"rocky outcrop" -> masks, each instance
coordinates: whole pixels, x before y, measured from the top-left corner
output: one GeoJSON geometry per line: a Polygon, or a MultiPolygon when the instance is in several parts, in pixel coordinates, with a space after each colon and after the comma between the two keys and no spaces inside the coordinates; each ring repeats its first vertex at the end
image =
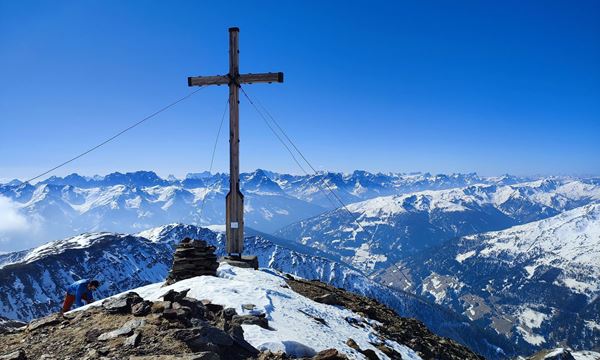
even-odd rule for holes
{"type": "MultiPolygon", "coordinates": [[[[55,359],[114,359],[165,360],[178,359],[197,360],[286,359],[286,355],[258,351],[244,339],[242,324],[254,324],[268,328],[268,320],[262,315],[238,315],[235,309],[222,307],[207,300],[200,300],[188,297],[186,291],[178,292],[171,290],[164,294],[161,301],[152,302],[143,299],[133,292],[105,301],[102,305],[70,313],[63,317],[57,314],[33,321],[28,325],[0,335],[0,360],[55,359]]],[[[328,360],[339,360],[347,358],[331,349],[319,353],[313,359],[328,360]]]]}
{"type": "MultiPolygon", "coordinates": [[[[295,291],[318,302],[342,306],[379,323],[375,328],[387,338],[409,347],[424,359],[449,360],[480,360],[485,358],[474,353],[470,350],[454,341],[434,334],[421,322],[415,319],[403,318],[397,315],[394,311],[372,299],[362,296],[316,281],[309,281],[287,276],[287,283],[295,291]]],[[[375,354],[371,354],[368,350],[361,350],[353,340],[349,338],[348,345],[360,352],[368,359],[372,359],[375,354]]],[[[393,359],[398,358],[389,348],[381,345],[380,350],[393,359]]]]}
{"type": "Polygon", "coordinates": [[[0,335],[6,333],[17,331],[17,329],[26,325],[26,323],[20,321],[8,319],[0,316],[0,335]]]}
{"type": "Polygon", "coordinates": [[[172,269],[169,273],[166,284],[167,285],[174,283],[178,281],[198,276],[207,275],[216,276],[216,271],[219,265],[217,259],[214,246],[208,246],[206,241],[202,240],[193,240],[190,238],[184,238],[178,245],[175,251],[172,269]]]}

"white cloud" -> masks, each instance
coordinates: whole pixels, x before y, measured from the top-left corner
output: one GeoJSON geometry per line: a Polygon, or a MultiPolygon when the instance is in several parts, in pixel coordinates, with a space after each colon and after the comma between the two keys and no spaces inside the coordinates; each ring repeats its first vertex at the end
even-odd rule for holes
{"type": "Polygon", "coordinates": [[[8,235],[15,233],[26,231],[29,228],[26,218],[20,213],[16,204],[10,199],[6,197],[0,196],[0,241],[4,238],[8,238],[8,235]]]}

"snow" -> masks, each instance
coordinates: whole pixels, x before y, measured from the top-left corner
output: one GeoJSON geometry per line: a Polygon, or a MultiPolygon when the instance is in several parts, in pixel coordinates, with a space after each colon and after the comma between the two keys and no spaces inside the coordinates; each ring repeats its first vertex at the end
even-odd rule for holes
{"type": "Polygon", "coordinates": [[[461,263],[465,260],[475,255],[476,253],[476,251],[474,250],[472,251],[468,251],[468,252],[456,255],[456,257],[455,258],[457,262],[461,263]]]}
{"type": "Polygon", "coordinates": [[[218,233],[225,233],[226,231],[226,225],[224,224],[216,224],[212,225],[205,226],[203,227],[207,228],[212,231],[218,233]]]}
{"type": "Polygon", "coordinates": [[[32,250],[23,258],[23,262],[29,263],[46,256],[60,254],[69,249],[81,249],[89,247],[94,242],[99,240],[104,237],[109,235],[116,236],[126,236],[124,235],[117,235],[106,232],[99,233],[84,234],[62,240],[53,241],[38,247],[32,250]]]}
{"type": "MultiPolygon", "coordinates": [[[[600,353],[592,351],[585,351],[587,350],[579,351],[575,351],[568,349],[571,354],[575,360],[600,360],[600,353]]],[[[548,359],[554,356],[564,354],[566,349],[562,348],[556,348],[544,356],[544,359],[548,359]]]]}
{"type": "Polygon", "coordinates": [[[364,243],[355,251],[355,255],[352,259],[353,266],[362,266],[367,269],[373,270],[379,262],[386,262],[387,258],[385,255],[372,253],[370,247],[369,243],[364,243]]]}
{"type": "Polygon", "coordinates": [[[519,321],[520,325],[517,327],[517,331],[523,336],[524,340],[528,342],[533,345],[537,345],[538,346],[546,342],[546,339],[542,336],[533,332],[533,328],[534,329],[540,328],[543,321],[547,319],[548,315],[534,310],[529,308],[524,308],[521,313],[519,317],[519,321]]]}
{"type": "MultiPolygon", "coordinates": [[[[596,290],[597,286],[596,285],[584,282],[578,281],[575,279],[569,278],[565,278],[560,281],[561,284],[575,291],[576,292],[584,294],[588,292],[592,292],[596,290]]],[[[556,284],[559,281],[555,281],[556,284]]]]}
{"type": "Polygon", "coordinates": [[[528,279],[530,279],[535,273],[535,271],[537,267],[536,265],[531,265],[533,266],[526,266],[523,268],[527,271],[528,275],[528,279]]]}
{"type": "Polygon", "coordinates": [[[548,265],[564,269],[566,274],[560,281],[566,286],[578,292],[589,293],[597,290],[600,286],[600,281],[586,282],[572,277],[582,273],[581,268],[588,269],[591,278],[599,279],[600,275],[600,214],[600,203],[592,203],[557,215],[546,219],[512,227],[504,230],[466,237],[466,240],[479,240],[484,244],[484,248],[479,251],[479,256],[488,257],[508,256],[512,258],[530,256],[533,262],[528,264],[525,268],[531,278],[537,266],[548,265]]]}
{"type": "Polygon", "coordinates": [[[589,320],[590,321],[585,321],[587,327],[592,330],[596,330],[600,331],[600,324],[596,323],[595,321],[589,320]]]}
{"type": "Polygon", "coordinates": [[[525,308],[522,312],[520,318],[521,322],[526,324],[530,328],[539,328],[544,320],[549,316],[543,313],[538,312],[529,308],[525,308]]]}
{"type": "Polygon", "coordinates": [[[548,358],[562,354],[566,351],[565,350],[564,348],[558,348],[547,354],[546,355],[544,358],[548,358]]]}
{"type": "Polygon", "coordinates": [[[543,336],[534,334],[520,326],[517,326],[517,331],[522,335],[524,340],[533,345],[540,346],[541,344],[545,343],[546,340],[543,336]]]}
{"type": "Polygon", "coordinates": [[[571,353],[575,359],[576,360],[600,360],[600,354],[599,352],[589,351],[577,351],[571,353]]]}
{"type": "MultiPolygon", "coordinates": [[[[188,296],[200,299],[206,299],[226,307],[235,308],[238,314],[245,314],[261,312],[266,314],[270,327],[274,330],[267,330],[255,325],[243,325],[245,339],[257,349],[275,351],[284,350],[291,356],[311,356],[324,349],[335,348],[354,359],[364,359],[363,355],[346,345],[347,340],[351,338],[363,349],[373,349],[382,360],[389,358],[373,345],[384,341],[372,326],[368,320],[349,310],[334,306],[317,303],[291,290],[281,275],[270,270],[264,269],[257,271],[232,267],[224,263],[218,268],[218,277],[202,276],[184,280],[164,288],[162,283],[156,283],[133,290],[145,299],[156,301],[170,289],[178,291],[190,289],[188,296]],[[248,311],[243,309],[242,304],[255,304],[255,309],[248,311]],[[360,327],[352,326],[347,318],[355,319],[360,323],[360,327]],[[315,318],[322,318],[327,325],[315,320],[315,318]]],[[[416,353],[406,346],[387,340],[388,344],[402,354],[403,359],[416,360],[420,358],[416,353]]],[[[100,306],[100,301],[88,306],[100,306]]]]}

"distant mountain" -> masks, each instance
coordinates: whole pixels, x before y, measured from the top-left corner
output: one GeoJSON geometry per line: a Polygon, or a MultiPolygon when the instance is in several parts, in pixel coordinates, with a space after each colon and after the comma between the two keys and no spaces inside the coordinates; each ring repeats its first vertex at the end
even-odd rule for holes
{"type": "MultiPolygon", "coordinates": [[[[32,250],[15,254],[0,267],[0,315],[8,318],[28,320],[48,314],[59,309],[66,285],[80,278],[97,278],[103,283],[97,294],[103,297],[152,283],[163,281],[171,265],[173,250],[178,241],[187,236],[205,239],[217,246],[220,256],[224,247],[222,234],[189,225],[172,224],[148,230],[136,235],[127,235],[107,233],[84,234],[76,237],[52,242],[32,250]]],[[[245,241],[247,252],[258,256],[261,266],[268,267],[309,279],[316,279],[375,299],[397,311],[401,316],[417,318],[438,334],[452,338],[481,354],[502,357],[515,354],[517,348],[501,337],[472,324],[466,317],[452,312],[440,306],[404,292],[390,289],[375,282],[349,266],[318,255],[319,251],[297,244],[287,247],[286,241],[272,237],[250,236],[245,241]]]]}
{"type": "Polygon", "coordinates": [[[600,200],[600,186],[593,181],[581,180],[542,179],[537,181],[512,185],[474,185],[446,190],[426,191],[399,195],[380,197],[348,205],[347,207],[330,211],[288,226],[276,232],[277,236],[294,240],[301,243],[341,257],[343,261],[368,272],[384,268],[421,250],[432,247],[454,237],[501,229],[553,216],[570,209],[600,200]]]}
{"type": "Polygon", "coordinates": [[[492,328],[519,344],[526,344],[535,349],[568,346],[577,350],[600,350],[600,203],[592,203],[549,218],[499,231],[463,237],[449,241],[438,247],[424,251],[388,269],[376,279],[398,289],[409,289],[465,315],[480,325],[492,328]],[[407,277],[412,284],[407,284],[407,277]]]}
{"type": "MultiPolygon", "coordinates": [[[[130,233],[173,222],[203,225],[224,223],[224,198],[228,191],[229,183],[227,174],[211,174],[207,172],[188,174],[183,180],[170,176],[165,180],[149,170],[128,173],[114,173],[103,176],[86,177],[74,173],[65,177],[51,177],[34,185],[14,181],[0,186],[0,196],[10,198],[13,212],[20,215],[29,226],[19,231],[0,230],[0,251],[13,251],[35,246],[48,241],[91,231],[112,231],[130,233]]],[[[478,183],[495,184],[525,180],[514,177],[486,178],[471,174],[436,175],[426,174],[374,174],[363,171],[356,171],[350,174],[326,172],[311,176],[281,174],[259,169],[254,172],[241,174],[241,184],[245,197],[246,225],[267,232],[271,232],[290,224],[340,206],[339,201],[329,193],[328,186],[346,203],[354,202],[380,196],[429,189],[444,189],[478,183]]]]}

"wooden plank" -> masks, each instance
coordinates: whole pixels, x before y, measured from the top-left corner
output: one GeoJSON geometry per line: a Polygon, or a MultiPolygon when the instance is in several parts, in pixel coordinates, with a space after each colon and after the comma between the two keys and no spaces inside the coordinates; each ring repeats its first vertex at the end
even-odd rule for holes
{"type": "MultiPolygon", "coordinates": [[[[227,236],[226,249],[227,254],[242,254],[244,245],[243,196],[240,190],[239,173],[239,89],[238,85],[230,81],[229,86],[230,140],[230,190],[226,197],[226,234],[227,236]]],[[[235,28],[230,28],[229,74],[232,78],[236,79],[239,75],[239,58],[238,37],[239,29],[235,28]]]]}
{"type": "Polygon", "coordinates": [[[277,73],[269,73],[247,74],[241,74],[238,79],[240,84],[264,83],[271,83],[275,82],[278,83],[282,83],[284,77],[282,71],[277,73]]]}
{"type": "Polygon", "coordinates": [[[192,77],[188,77],[188,86],[198,86],[219,85],[225,85],[229,83],[229,77],[226,75],[217,75],[215,76],[204,76],[192,77]]]}

